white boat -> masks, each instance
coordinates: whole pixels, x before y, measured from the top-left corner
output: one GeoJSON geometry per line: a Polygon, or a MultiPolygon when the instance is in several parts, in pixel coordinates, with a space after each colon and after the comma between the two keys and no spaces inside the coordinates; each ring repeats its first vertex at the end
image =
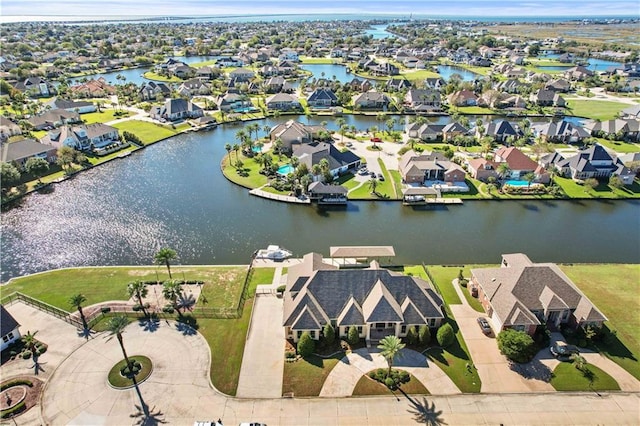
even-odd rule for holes
{"type": "Polygon", "coordinates": [[[286,259],[291,257],[294,254],[290,251],[275,245],[270,245],[265,249],[261,249],[256,251],[254,255],[255,259],[264,259],[275,260],[277,261],[286,259]]]}

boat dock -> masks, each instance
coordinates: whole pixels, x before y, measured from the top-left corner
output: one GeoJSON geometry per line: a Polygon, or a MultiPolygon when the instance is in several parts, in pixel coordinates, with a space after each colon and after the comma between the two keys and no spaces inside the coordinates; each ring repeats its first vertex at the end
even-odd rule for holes
{"type": "Polygon", "coordinates": [[[310,204],[311,202],[309,198],[298,198],[298,197],[276,194],[264,191],[258,188],[252,190],[248,192],[252,195],[283,202],[302,204],[310,204]]]}
{"type": "Polygon", "coordinates": [[[463,200],[459,198],[424,198],[419,200],[411,201],[403,201],[403,205],[408,206],[433,205],[463,205],[463,200]]]}

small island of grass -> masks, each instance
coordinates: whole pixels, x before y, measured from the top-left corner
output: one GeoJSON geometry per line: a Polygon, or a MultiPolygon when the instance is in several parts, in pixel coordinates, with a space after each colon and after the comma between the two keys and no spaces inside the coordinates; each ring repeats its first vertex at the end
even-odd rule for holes
{"type": "Polygon", "coordinates": [[[133,365],[133,375],[128,369],[126,360],[122,360],[113,366],[109,372],[108,377],[108,381],[111,386],[117,389],[128,389],[134,385],[133,377],[137,383],[141,383],[149,377],[153,369],[153,365],[151,361],[147,356],[138,355],[129,357],[129,358],[133,365]]]}

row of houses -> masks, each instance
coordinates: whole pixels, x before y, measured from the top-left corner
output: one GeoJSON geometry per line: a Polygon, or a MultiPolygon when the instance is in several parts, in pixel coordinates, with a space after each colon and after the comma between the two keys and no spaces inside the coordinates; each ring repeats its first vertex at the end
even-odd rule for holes
{"type": "MultiPolygon", "coordinates": [[[[374,259],[366,269],[342,269],[316,252],[304,255],[301,263],[289,268],[284,295],[283,327],[287,338],[297,342],[305,331],[314,339],[320,339],[325,325],[331,324],[338,336],[345,338],[353,326],[368,345],[374,345],[387,335],[405,337],[411,327],[429,326],[433,331],[442,324],[446,316],[442,298],[428,281],[417,277],[404,275],[384,268],[374,259]]],[[[470,288],[477,291],[479,299],[496,332],[508,329],[520,330],[532,335],[541,324],[554,330],[564,325],[574,328],[591,326],[600,328],[607,319],[597,308],[554,263],[533,263],[524,253],[503,254],[500,268],[479,268],[471,270],[470,288]]],[[[379,251],[377,247],[357,247],[350,250],[364,258],[379,251]]]]}

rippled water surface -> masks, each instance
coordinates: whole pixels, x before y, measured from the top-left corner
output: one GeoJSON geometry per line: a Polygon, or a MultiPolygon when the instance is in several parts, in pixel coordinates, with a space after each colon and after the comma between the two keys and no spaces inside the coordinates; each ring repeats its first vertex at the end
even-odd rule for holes
{"type": "MultiPolygon", "coordinates": [[[[163,245],[176,248],[181,264],[247,264],[252,251],[270,244],[280,244],[300,255],[312,250],[327,254],[330,245],[395,245],[398,262],[448,264],[479,262],[497,263],[501,253],[523,251],[536,261],[581,262],[640,262],[640,204],[636,202],[467,202],[462,206],[431,210],[414,210],[395,202],[352,202],[346,210],[321,211],[314,207],[285,204],[250,196],[246,190],[229,183],[222,175],[219,164],[225,153],[224,143],[235,143],[234,134],[241,126],[218,127],[215,131],[182,135],[149,147],[128,157],[80,174],[68,181],[57,185],[52,193],[30,195],[17,207],[2,213],[1,265],[3,281],[16,276],[52,268],[83,265],[150,264],[156,250],[163,245]]],[[[360,128],[376,125],[375,119],[344,117],[360,128]]],[[[259,124],[274,124],[273,120],[259,124]]]]}

